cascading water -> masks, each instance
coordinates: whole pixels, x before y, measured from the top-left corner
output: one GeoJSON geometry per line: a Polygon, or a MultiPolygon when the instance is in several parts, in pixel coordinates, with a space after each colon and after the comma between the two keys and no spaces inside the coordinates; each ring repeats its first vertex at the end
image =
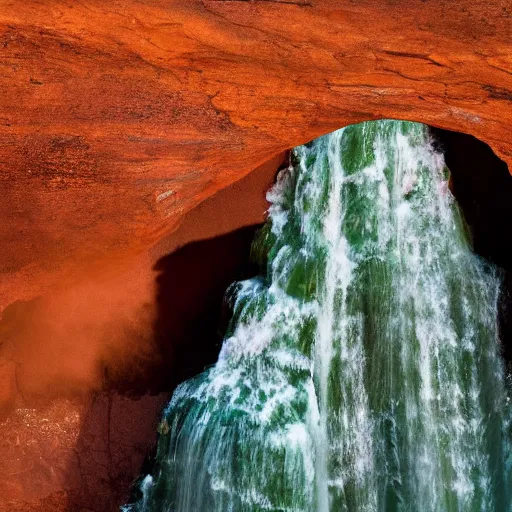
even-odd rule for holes
{"type": "Polygon", "coordinates": [[[233,309],[233,318],[216,365],[178,388],[163,416],[155,470],[142,481],[140,501],[123,509],[144,512],[360,512],[371,511],[466,512],[511,510],[510,433],[503,364],[500,359],[496,320],[499,282],[496,272],[471,252],[458,209],[447,187],[448,172],[442,156],[432,149],[426,126],[409,122],[377,121],[348,127],[294,150],[295,165],[283,172],[270,194],[270,219],[254,243],[254,257],[267,267],[267,276],[233,284],[228,293],[233,309]]]}

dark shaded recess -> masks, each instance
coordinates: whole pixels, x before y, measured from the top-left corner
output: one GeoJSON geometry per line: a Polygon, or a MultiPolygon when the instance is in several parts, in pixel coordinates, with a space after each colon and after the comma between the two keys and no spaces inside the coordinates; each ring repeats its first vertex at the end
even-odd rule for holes
{"type": "Polygon", "coordinates": [[[250,262],[250,248],[258,226],[251,226],[211,239],[191,243],[160,259],[154,268],[158,273],[156,299],[158,316],[154,326],[155,345],[160,364],[153,370],[149,384],[153,391],[172,391],[179,383],[202,372],[206,367],[215,363],[220,350],[228,314],[223,303],[223,298],[227,288],[233,281],[250,278],[258,273],[258,267],[250,262]]]}
{"type": "Polygon", "coordinates": [[[503,283],[499,306],[499,325],[504,355],[510,367],[512,363],[512,238],[509,229],[512,219],[512,177],[505,162],[498,158],[487,144],[470,135],[440,129],[432,128],[432,134],[445,155],[446,163],[451,172],[451,182],[450,187],[461,208],[472,235],[474,249],[477,254],[503,268],[503,283]]]}
{"type": "MultiPolygon", "coordinates": [[[[153,345],[151,361],[140,371],[135,369],[131,378],[125,373],[117,375],[105,369],[105,388],[115,395],[113,400],[108,393],[97,396],[84,422],[77,445],[85,456],[97,443],[97,425],[105,424],[105,415],[109,414],[116,396],[128,395],[148,401],[154,400],[156,404],[165,402],[178,384],[200,373],[208,366],[216,362],[230,313],[223,299],[227,288],[234,281],[257,275],[258,267],[249,262],[252,241],[260,224],[237,230],[225,235],[188,244],[160,259],[153,268],[156,273],[156,297],[157,314],[153,329],[153,345]],[[157,395],[150,399],[148,392],[157,395]]],[[[140,479],[152,470],[155,462],[156,448],[152,439],[147,442],[145,457],[141,467],[137,466],[134,472],[112,476],[112,468],[108,469],[108,475],[98,479],[94,467],[98,460],[96,456],[83,457],[88,466],[83,468],[85,485],[91,482],[85,493],[82,488],[70,493],[67,512],[82,511],[85,503],[90,511],[98,512],[118,510],[120,503],[138,500],[140,479]],[[141,475],[135,481],[134,475],[141,475]]],[[[127,418],[113,418],[120,424],[129,423],[131,419],[128,412],[127,418]]]]}

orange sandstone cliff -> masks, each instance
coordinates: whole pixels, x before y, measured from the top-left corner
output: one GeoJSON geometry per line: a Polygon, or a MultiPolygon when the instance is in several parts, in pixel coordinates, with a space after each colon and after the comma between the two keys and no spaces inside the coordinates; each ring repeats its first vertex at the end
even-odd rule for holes
{"type": "Polygon", "coordinates": [[[350,123],[383,117],[413,120],[472,134],[488,143],[505,160],[512,163],[512,5],[503,0],[268,0],[126,0],[120,1],[6,0],[0,4],[0,175],[2,192],[0,196],[0,309],[17,299],[30,297],[73,276],[86,267],[120,261],[147,248],[178,226],[184,214],[199,202],[240,178],[274,154],[350,123]]]}
{"type": "Polygon", "coordinates": [[[159,366],[154,357],[184,360],[188,340],[203,334],[188,325],[208,317],[209,299],[240,274],[252,232],[230,232],[262,221],[265,208],[264,193],[284,159],[283,151],[347,124],[378,118],[400,118],[471,134],[488,144],[512,168],[512,5],[502,0],[302,0],[4,0],[0,6],[0,370],[0,511],[116,510],[152,444],[158,413],[181,370],[171,364],[159,366]],[[130,396],[118,384],[147,378],[147,370],[161,368],[153,396],[130,396]],[[202,268],[194,282],[184,278],[202,268]],[[223,241],[203,241],[218,235],[227,236],[223,241]],[[159,331],[172,335],[167,346],[159,331]],[[158,386],[167,377],[173,384],[158,386]]]}

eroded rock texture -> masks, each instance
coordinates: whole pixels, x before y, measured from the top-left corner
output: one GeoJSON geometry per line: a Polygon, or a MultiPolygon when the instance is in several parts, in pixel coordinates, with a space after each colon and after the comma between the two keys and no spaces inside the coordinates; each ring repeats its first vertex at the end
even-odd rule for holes
{"type": "Polygon", "coordinates": [[[265,1],[195,0],[83,1],[51,0],[47,2],[14,0],[0,6],[0,137],[1,193],[0,305],[5,305],[78,273],[86,266],[118,261],[151,245],[178,225],[184,213],[212,194],[247,173],[270,156],[346,124],[383,117],[413,120],[472,134],[489,143],[498,155],[511,162],[512,35],[510,2],[499,0],[424,1],[418,0],[319,0],[265,1]]]}
{"type": "MultiPolygon", "coordinates": [[[[260,222],[265,208],[264,192],[283,159],[282,151],[350,123],[385,117],[418,121],[471,134],[486,142],[512,167],[512,8],[507,1],[335,0],[125,0],[121,1],[13,0],[0,4],[0,312],[0,438],[2,442],[0,510],[46,511],[108,510],[127,497],[119,490],[138,472],[141,461],[154,439],[154,423],[165,395],[127,398],[125,390],[105,391],[105,382],[142,382],[154,362],[157,325],[179,330],[181,325],[163,316],[159,282],[169,287],[175,262],[167,256],[191,241],[204,239],[260,222]],[[111,420],[133,415],[142,428],[131,431],[111,420]],[[256,173],[249,173],[271,157],[276,156],[256,173]]],[[[187,349],[186,335],[180,348],[164,348],[162,358],[187,349]]],[[[235,280],[241,255],[222,279],[235,280]]],[[[211,246],[199,246],[205,258],[212,258],[211,246]]]]}
{"type": "Polygon", "coordinates": [[[128,491],[145,458],[151,453],[158,416],[155,412],[165,403],[167,395],[146,396],[136,399],[122,396],[115,393],[100,393],[86,400],[55,400],[45,408],[24,407],[16,410],[8,418],[0,423],[0,447],[2,454],[0,461],[0,512],[8,512],[115,511],[126,496],[128,491]]]}
{"type": "Polygon", "coordinates": [[[31,300],[14,302],[3,310],[0,324],[0,512],[108,512],[118,510],[119,504],[127,501],[132,481],[141,473],[142,460],[150,454],[156,439],[156,427],[162,406],[177,383],[203,370],[204,365],[215,362],[222,321],[222,297],[227,286],[234,280],[247,277],[250,246],[257,224],[262,222],[267,205],[264,195],[285,155],[279,155],[247,176],[208,199],[187,214],[177,230],[140,255],[116,269],[108,269],[102,274],[91,273],[31,300]]]}

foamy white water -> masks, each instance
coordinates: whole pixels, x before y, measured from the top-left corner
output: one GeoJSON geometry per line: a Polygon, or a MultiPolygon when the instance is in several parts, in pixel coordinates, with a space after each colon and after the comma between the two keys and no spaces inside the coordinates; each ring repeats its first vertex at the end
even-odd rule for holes
{"type": "Polygon", "coordinates": [[[294,150],[294,165],[282,173],[271,193],[270,219],[255,242],[254,256],[263,263],[263,277],[232,285],[228,293],[233,307],[233,318],[216,366],[179,387],[165,412],[154,473],[142,480],[140,501],[124,508],[131,511],[214,512],[371,512],[392,511],[443,512],[511,511],[511,464],[509,410],[496,326],[499,283],[497,272],[472,254],[461,218],[447,185],[448,173],[442,156],[432,149],[425,125],[394,121],[378,121],[345,128],[294,150]]]}

